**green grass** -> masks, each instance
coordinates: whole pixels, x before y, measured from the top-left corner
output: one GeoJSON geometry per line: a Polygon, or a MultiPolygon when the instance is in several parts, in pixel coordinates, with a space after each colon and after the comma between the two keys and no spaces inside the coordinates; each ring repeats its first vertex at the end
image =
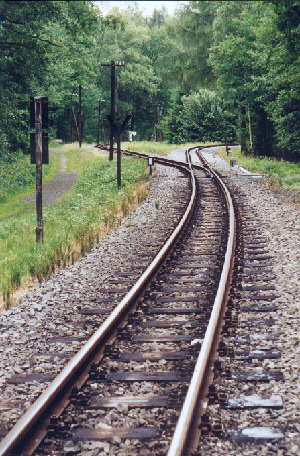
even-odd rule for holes
{"type": "MultiPolygon", "coordinates": [[[[280,161],[272,160],[266,157],[262,158],[258,158],[251,156],[246,156],[241,154],[239,145],[231,148],[233,153],[233,158],[235,158],[237,164],[242,166],[250,171],[265,174],[271,178],[271,183],[286,189],[300,192],[300,164],[293,163],[286,161],[280,161]]],[[[225,150],[225,148],[221,148],[218,154],[223,157],[227,161],[229,161],[231,157],[227,157],[225,150]]]]}
{"type": "MultiPolygon", "coordinates": [[[[128,149],[134,151],[140,152],[151,153],[162,155],[168,155],[172,150],[179,149],[185,147],[193,147],[199,145],[198,143],[172,144],[165,142],[161,142],[139,141],[134,141],[132,142],[122,142],[121,146],[123,150],[124,149],[128,149]]],[[[200,143],[203,144],[205,143],[200,143]]]]}
{"type": "MultiPolygon", "coordinates": [[[[11,163],[0,163],[0,219],[2,219],[13,216],[23,211],[34,207],[33,203],[26,203],[22,202],[24,197],[31,195],[35,192],[36,167],[30,163],[30,156],[21,154],[17,154],[16,160],[11,163]]],[[[60,163],[59,154],[52,153],[50,148],[49,159],[49,165],[43,165],[43,183],[49,182],[59,170],[61,166],[60,163]]]]}
{"type": "MultiPolygon", "coordinates": [[[[116,160],[109,162],[107,157],[96,157],[84,148],[80,152],[76,146],[71,146],[67,153],[73,169],[80,169],[79,179],[72,189],[60,200],[55,204],[45,207],[43,211],[44,229],[44,244],[36,244],[35,237],[36,216],[35,211],[3,220],[0,224],[0,288],[2,292],[8,294],[12,290],[19,286],[22,281],[31,276],[40,280],[48,276],[57,268],[73,262],[92,247],[99,239],[102,230],[107,231],[119,221],[122,215],[128,213],[133,204],[134,198],[141,200],[145,197],[145,189],[134,196],[133,193],[139,181],[147,179],[145,161],[129,157],[122,157],[122,187],[118,191],[116,183],[116,160]]],[[[60,151],[65,151],[63,146],[60,151]]]]}
{"type": "MultiPolygon", "coordinates": [[[[66,144],[61,147],[60,151],[64,154],[67,159],[67,172],[77,171],[81,176],[83,171],[82,165],[83,161],[85,163],[91,162],[95,159],[95,155],[92,150],[86,147],[87,145],[83,143],[82,148],[79,148],[78,143],[74,143],[70,144],[66,144]]],[[[101,155],[100,148],[99,151],[99,156],[101,155]]],[[[105,156],[108,154],[101,154],[105,156]]]]}

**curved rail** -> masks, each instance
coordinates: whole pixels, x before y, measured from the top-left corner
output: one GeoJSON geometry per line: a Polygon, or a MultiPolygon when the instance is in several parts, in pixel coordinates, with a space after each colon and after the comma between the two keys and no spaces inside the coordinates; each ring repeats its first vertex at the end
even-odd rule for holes
{"type": "Polygon", "coordinates": [[[210,168],[205,160],[201,157],[205,163],[206,167],[208,168],[223,190],[226,200],[229,213],[229,232],[225,257],[221,276],[211,315],[200,352],[196,364],[192,378],[175,430],[167,456],[181,456],[185,446],[192,419],[197,405],[199,395],[199,391],[202,386],[217,327],[229,286],[233,261],[233,257],[235,245],[235,215],[232,200],[228,189],[215,172],[210,168]]]}
{"type": "MultiPolygon", "coordinates": [[[[28,433],[37,422],[40,417],[46,410],[49,405],[58,395],[89,357],[95,349],[105,338],[112,329],[117,321],[123,316],[135,298],[136,298],[166,257],[168,253],[185,226],[192,212],[196,198],[196,184],[194,174],[189,163],[189,172],[191,177],[192,187],[192,192],[189,204],[184,214],[179,223],[163,247],[148,267],[135,284],[100,327],[80,350],[68,363],[61,372],[35,402],[20,419],[5,437],[0,444],[0,456],[9,456],[19,443],[28,433]]],[[[187,165],[183,166],[184,163],[174,162],[175,166],[180,166],[183,170],[187,171],[187,165]]],[[[159,161],[163,162],[162,157],[159,161]]],[[[170,163],[172,160],[166,160],[170,163]]]]}

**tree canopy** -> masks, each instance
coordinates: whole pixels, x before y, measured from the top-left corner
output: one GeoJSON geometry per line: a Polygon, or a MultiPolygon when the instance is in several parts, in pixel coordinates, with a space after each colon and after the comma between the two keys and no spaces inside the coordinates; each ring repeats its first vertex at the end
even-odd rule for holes
{"type": "Polygon", "coordinates": [[[134,2],[124,12],[114,8],[105,18],[101,12],[101,2],[83,1],[24,1],[0,0],[0,107],[0,158],[7,160],[16,150],[28,150],[28,108],[30,96],[44,95],[49,97],[50,136],[70,140],[70,95],[74,93],[73,102],[75,113],[78,109],[78,85],[82,84],[82,100],[84,139],[90,142],[96,142],[98,123],[98,100],[102,100],[102,113],[106,130],[109,126],[104,117],[110,112],[110,69],[100,64],[113,60],[126,62],[124,67],[117,67],[117,117],[123,119],[126,114],[134,114],[137,139],[150,139],[160,137],[174,141],[193,140],[239,141],[245,153],[284,157],[299,161],[300,138],[299,131],[299,34],[300,1],[193,1],[183,7],[173,17],[169,17],[165,9],[155,10],[152,17],[145,18],[134,2]]]}

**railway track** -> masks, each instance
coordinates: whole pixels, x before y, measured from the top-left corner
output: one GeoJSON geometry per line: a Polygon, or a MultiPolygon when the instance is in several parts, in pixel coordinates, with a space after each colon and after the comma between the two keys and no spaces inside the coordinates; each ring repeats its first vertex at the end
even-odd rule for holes
{"type": "MultiPolygon", "coordinates": [[[[141,277],[133,284],[132,277],[137,262],[143,262],[143,252],[139,251],[131,272],[122,272],[104,292],[121,298],[125,290],[130,290],[92,337],[0,444],[0,455],[19,454],[52,455],[84,454],[137,455],[196,455],[204,454],[198,444],[199,440],[209,446],[225,436],[236,440],[239,430],[225,429],[215,406],[232,404],[223,393],[225,378],[230,382],[233,378],[224,362],[232,352],[220,337],[235,337],[238,304],[234,302],[239,295],[244,277],[241,273],[245,252],[252,252],[250,271],[248,275],[250,285],[243,285],[246,292],[256,291],[253,277],[258,271],[263,274],[258,285],[263,293],[273,289],[268,283],[272,279],[260,249],[264,240],[254,239],[256,232],[250,230],[249,245],[245,250],[245,237],[239,233],[236,240],[234,211],[229,193],[226,187],[204,161],[201,167],[192,165],[187,153],[188,166],[166,160],[167,165],[180,167],[183,173],[190,173],[190,199],[184,206],[186,210],[183,216],[178,208],[174,208],[172,233],[167,242],[141,277]],[[213,420],[209,416],[209,407],[213,407],[213,420]],[[237,243],[238,256],[232,256],[237,243]],[[230,292],[229,306],[225,307],[230,292]]],[[[279,373],[271,373],[269,377],[256,371],[251,380],[251,371],[246,382],[269,381],[280,377],[279,373]]],[[[275,429],[266,436],[271,441],[282,438],[281,430],[275,429]]],[[[101,312],[96,302],[94,307],[88,309],[89,315],[94,316],[101,312]]],[[[240,222],[248,216],[235,209],[240,222]]],[[[236,399],[241,409],[247,409],[247,399],[244,404],[236,399]]],[[[275,408],[281,407],[281,402],[275,397],[275,408]]],[[[250,340],[246,334],[244,342],[248,344],[250,340]]]]}

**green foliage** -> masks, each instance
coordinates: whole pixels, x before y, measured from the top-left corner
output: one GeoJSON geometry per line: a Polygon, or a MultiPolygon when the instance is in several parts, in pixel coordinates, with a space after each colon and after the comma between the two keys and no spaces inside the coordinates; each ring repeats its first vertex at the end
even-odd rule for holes
{"type": "MultiPolygon", "coordinates": [[[[215,22],[214,44],[210,52],[210,59],[218,79],[220,89],[223,96],[233,100],[240,108],[241,115],[239,128],[241,141],[246,141],[246,135],[250,138],[250,125],[247,114],[249,108],[253,122],[252,129],[254,148],[253,152],[258,155],[275,155],[289,157],[295,160],[299,160],[300,141],[299,128],[299,39],[299,23],[300,15],[299,2],[240,2],[222,2],[218,10],[215,22]]],[[[248,150],[251,148],[248,140],[248,150]]]]}
{"type": "Polygon", "coordinates": [[[91,162],[84,164],[81,160],[82,176],[68,194],[61,200],[53,205],[45,207],[43,212],[44,220],[44,243],[36,245],[35,240],[35,232],[36,216],[34,212],[5,220],[0,223],[0,290],[7,292],[12,286],[18,286],[23,277],[30,275],[40,278],[47,275],[57,264],[65,265],[72,255],[72,245],[78,245],[83,253],[90,248],[99,238],[99,226],[113,226],[117,220],[118,206],[122,203],[128,212],[126,201],[130,196],[134,185],[140,180],[146,178],[146,163],[142,160],[127,157],[122,158],[122,186],[119,191],[116,184],[116,160],[109,162],[107,158],[96,158],[91,162]]]}
{"type": "Polygon", "coordinates": [[[220,97],[214,92],[201,88],[198,92],[182,98],[183,106],[181,113],[182,131],[182,141],[209,141],[232,142],[235,138],[235,131],[234,127],[235,119],[234,115],[230,111],[230,106],[226,106],[220,97]]]}
{"type": "MultiPolygon", "coordinates": [[[[98,130],[98,99],[102,100],[102,118],[107,143],[109,134],[109,124],[106,117],[110,112],[110,68],[100,65],[112,60],[125,62],[125,66],[116,68],[116,97],[117,122],[121,122],[127,114],[133,114],[135,121],[133,129],[137,131],[137,139],[152,139],[155,131],[164,139],[176,142],[195,137],[197,131],[204,138],[218,139],[225,136],[224,131],[228,128],[227,136],[234,137],[233,126],[244,151],[259,155],[276,155],[299,161],[300,138],[299,131],[299,86],[299,24],[300,10],[298,1],[194,1],[182,7],[173,18],[168,17],[164,9],[156,10],[151,18],[144,18],[137,4],[131,3],[124,13],[115,8],[105,19],[93,1],[10,1],[0,0],[0,43],[1,47],[0,66],[0,156],[5,158],[17,149],[28,150],[28,103],[30,95],[47,95],[49,99],[50,135],[70,142],[70,94],[78,94],[78,85],[82,84],[82,109],[83,137],[85,141],[96,142],[98,130]],[[215,102],[201,101],[204,118],[200,120],[201,110],[195,96],[205,89],[215,93],[215,102]],[[185,109],[189,104],[196,117],[185,109]],[[158,120],[156,108],[160,106],[158,120]]],[[[78,97],[73,96],[73,106],[76,116],[79,110],[78,97]]],[[[77,139],[73,124],[73,140],[77,139]]]]}
{"type": "Polygon", "coordinates": [[[29,97],[39,95],[47,95],[49,99],[51,128],[55,131],[55,122],[59,123],[58,118],[59,111],[64,103],[64,97],[73,90],[73,85],[78,77],[83,80],[82,75],[88,73],[91,78],[93,62],[88,57],[88,53],[93,43],[93,35],[96,29],[100,27],[101,19],[98,10],[93,8],[91,2],[87,1],[25,1],[18,2],[1,0],[0,5],[0,43],[2,51],[0,58],[0,83],[1,87],[0,98],[1,109],[0,116],[0,155],[4,156],[9,152],[14,152],[17,148],[28,149],[28,127],[29,117],[28,113],[29,97]],[[54,109],[58,114],[51,115],[54,109]]]}
{"type": "MultiPolygon", "coordinates": [[[[12,204],[12,199],[15,199],[16,194],[22,193],[22,195],[30,191],[34,191],[36,178],[36,167],[30,163],[30,157],[22,153],[19,149],[16,153],[10,154],[4,158],[0,159],[0,204],[7,203],[5,202],[12,204]]],[[[51,153],[50,156],[49,165],[43,166],[43,180],[46,182],[53,177],[54,172],[57,171],[59,159],[55,159],[51,153]]],[[[2,206],[1,211],[1,218],[4,217],[7,211],[2,206]]],[[[23,210],[21,204],[19,207],[19,211],[23,210]]]]}
{"type": "MultiPolygon", "coordinates": [[[[283,160],[272,159],[265,157],[258,157],[244,156],[240,151],[240,147],[233,147],[232,149],[234,158],[236,159],[238,165],[240,165],[253,172],[264,174],[270,177],[272,183],[284,188],[295,191],[298,196],[300,195],[300,164],[290,162],[283,160]]],[[[223,158],[229,162],[230,158],[226,154],[225,149],[222,149],[219,153],[223,158]]]]}
{"type": "Polygon", "coordinates": [[[165,63],[169,71],[169,77],[176,83],[178,90],[186,93],[197,89],[201,87],[211,87],[215,84],[211,65],[209,61],[209,51],[213,38],[213,31],[212,26],[216,12],[217,2],[209,1],[193,1],[188,4],[178,13],[176,17],[167,22],[168,30],[169,35],[173,38],[173,51],[165,63]]]}

